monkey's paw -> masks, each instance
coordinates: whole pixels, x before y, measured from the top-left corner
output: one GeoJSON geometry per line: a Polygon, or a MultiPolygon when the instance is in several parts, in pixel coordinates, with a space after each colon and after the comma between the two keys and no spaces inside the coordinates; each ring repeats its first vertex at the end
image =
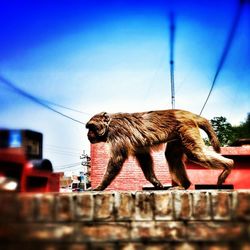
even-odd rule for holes
{"type": "Polygon", "coordinates": [[[92,191],[104,191],[102,190],[106,189],[101,186],[97,186],[97,187],[92,189],[92,191]]]}

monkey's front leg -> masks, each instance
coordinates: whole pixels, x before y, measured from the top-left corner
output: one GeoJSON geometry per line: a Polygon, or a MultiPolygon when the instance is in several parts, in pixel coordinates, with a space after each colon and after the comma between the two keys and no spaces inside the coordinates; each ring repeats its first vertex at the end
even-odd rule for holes
{"type": "Polygon", "coordinates": [[[112,181],[113,181],[120,171],[122,167],[122,166],[125,161],[127,157],[126,155],[121,155],[115,156],[115,153],[110,159],[108,163],[107,168],[101,183],[99,183],[101,184],[92,190],[95,191],[99,191],[103,190],[110,185],[112,181]]]}

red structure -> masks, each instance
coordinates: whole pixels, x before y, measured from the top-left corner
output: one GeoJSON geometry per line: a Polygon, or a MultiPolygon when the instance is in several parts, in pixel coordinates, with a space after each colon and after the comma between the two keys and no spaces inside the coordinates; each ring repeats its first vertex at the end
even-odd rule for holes
{"type": "Polygon", "coordinates": [[[59,192],[60,182],[60,174],[51,172],[53,171],[51,161],[42,158],[42,134],[34,131],[26,130],[9,130],[5,129],[0,131],[0,190],[5,190],[23,192],[59,192]]]}
{"type": "MultiPolygon", "coordinates": [[[[250,144],[249,146],[231,147],[221,147],[221,154],[226,157],[234,160],[234,168],[231,173],[228,177],[225,183],[228,184],[233,184],[235,189],[250,189],[250,183],[249,179],[250,175],[250,144]]],[[[221,170],[209,170],[202,167],[198,165],[188,162],[187,165],[187,172],[189,176],[192,183],[195,184],[216,184],[217,177],[221,172],[221,170]]]]}
{"type": "MultiPolygon", "coordinates": [[[[250,183],[249,179],[250,175],[250,145],[244,145],[246,146],[234,147],[225,147],[221,149],[223,156],[233,159],[235,163],[235,166],[230,175],[227,179],[225,184],[233,184],[235,189],[250,189],[250,183]]],[[[135,159],[129,158],[125,163],[120,173],[107,189],[108,190],[141,190],[145,185],[149,186],[151,185],[145,178],[138,164],[135,159]]],[[[107,144],[103,143],[91,144],[91,183],[92,187],[96,187],[100,183],[105,172],[109,156],[107,144]]],[[[216,184],[217,178],[222,170],[217,170],[205,169],[205,168],[187,161],[187,172],[190,179],[193,184],[189,189],[194,189],[194,184],[216,184]]],[[[154,152],[153,155],[155,170],[156,175],[163,185],[171,185],[171,181],[167,163],[164,156],[164,148],[158,152],[154,152]]]]}

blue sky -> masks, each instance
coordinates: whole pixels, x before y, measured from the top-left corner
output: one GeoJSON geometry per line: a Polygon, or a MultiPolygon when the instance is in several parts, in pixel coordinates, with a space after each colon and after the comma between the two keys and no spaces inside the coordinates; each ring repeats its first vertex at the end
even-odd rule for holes
{"type": "MultiPolygon", "coordinates": [[[[0,74],[12,81],[19,87],[36,96],[65,106],[86,112],[88,114],[77,113],[55,107],[60,111],[85,123],[94,114],[102,111],[113,112],[130,112],[171,108],[171,102],[169,64],[169,23],[168,16],[170,11],[174,12],[176,21],[175,62],[176,107],[199,113],[207,96],[235,14],[238,2],[234,0],[224,1],[118,1],[71,1],[67,0],[55,1],[14,1],[0,0],[0,74]]],[[[45,109],[15,93],[0,83],[0,127],[36,129],[44,134],[44,157],[49,158],[57,170],[62,169],[69,164],[80,162],[79,156],[83,149],[89,151],[89,144],[86,138],[86,131],[83,125],[74,122],[45,109]]],[[[250,109],[249,99],[250,71],[250,7],[248,2],[244,7],[234,41],[210,98],[202,114],[209,119],[217,116],[225,116],[231,123],[237,124],[244,121],[250,109]]],[[[68,170],[76,170],[77,166],[68,170]]]]}

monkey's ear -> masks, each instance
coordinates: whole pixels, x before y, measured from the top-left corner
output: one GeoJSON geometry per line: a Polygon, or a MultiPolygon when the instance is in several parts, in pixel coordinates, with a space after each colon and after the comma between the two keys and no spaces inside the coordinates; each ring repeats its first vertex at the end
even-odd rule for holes
{"type": "Polygon", "coordinates": [[[100,114],[101,116],[102,121],[101,122],[98,127],[98,131],[97,131],[99,136],[103,136],[107,133],[109,126],[110,120],[110,116],[105,112],[104,112],[100,114]]]}
{"type": "Polygon", "coordinates": [[[107,124],[110,122],[110,117],[107,112],[103,112],[103,122],[107,124]]]}

